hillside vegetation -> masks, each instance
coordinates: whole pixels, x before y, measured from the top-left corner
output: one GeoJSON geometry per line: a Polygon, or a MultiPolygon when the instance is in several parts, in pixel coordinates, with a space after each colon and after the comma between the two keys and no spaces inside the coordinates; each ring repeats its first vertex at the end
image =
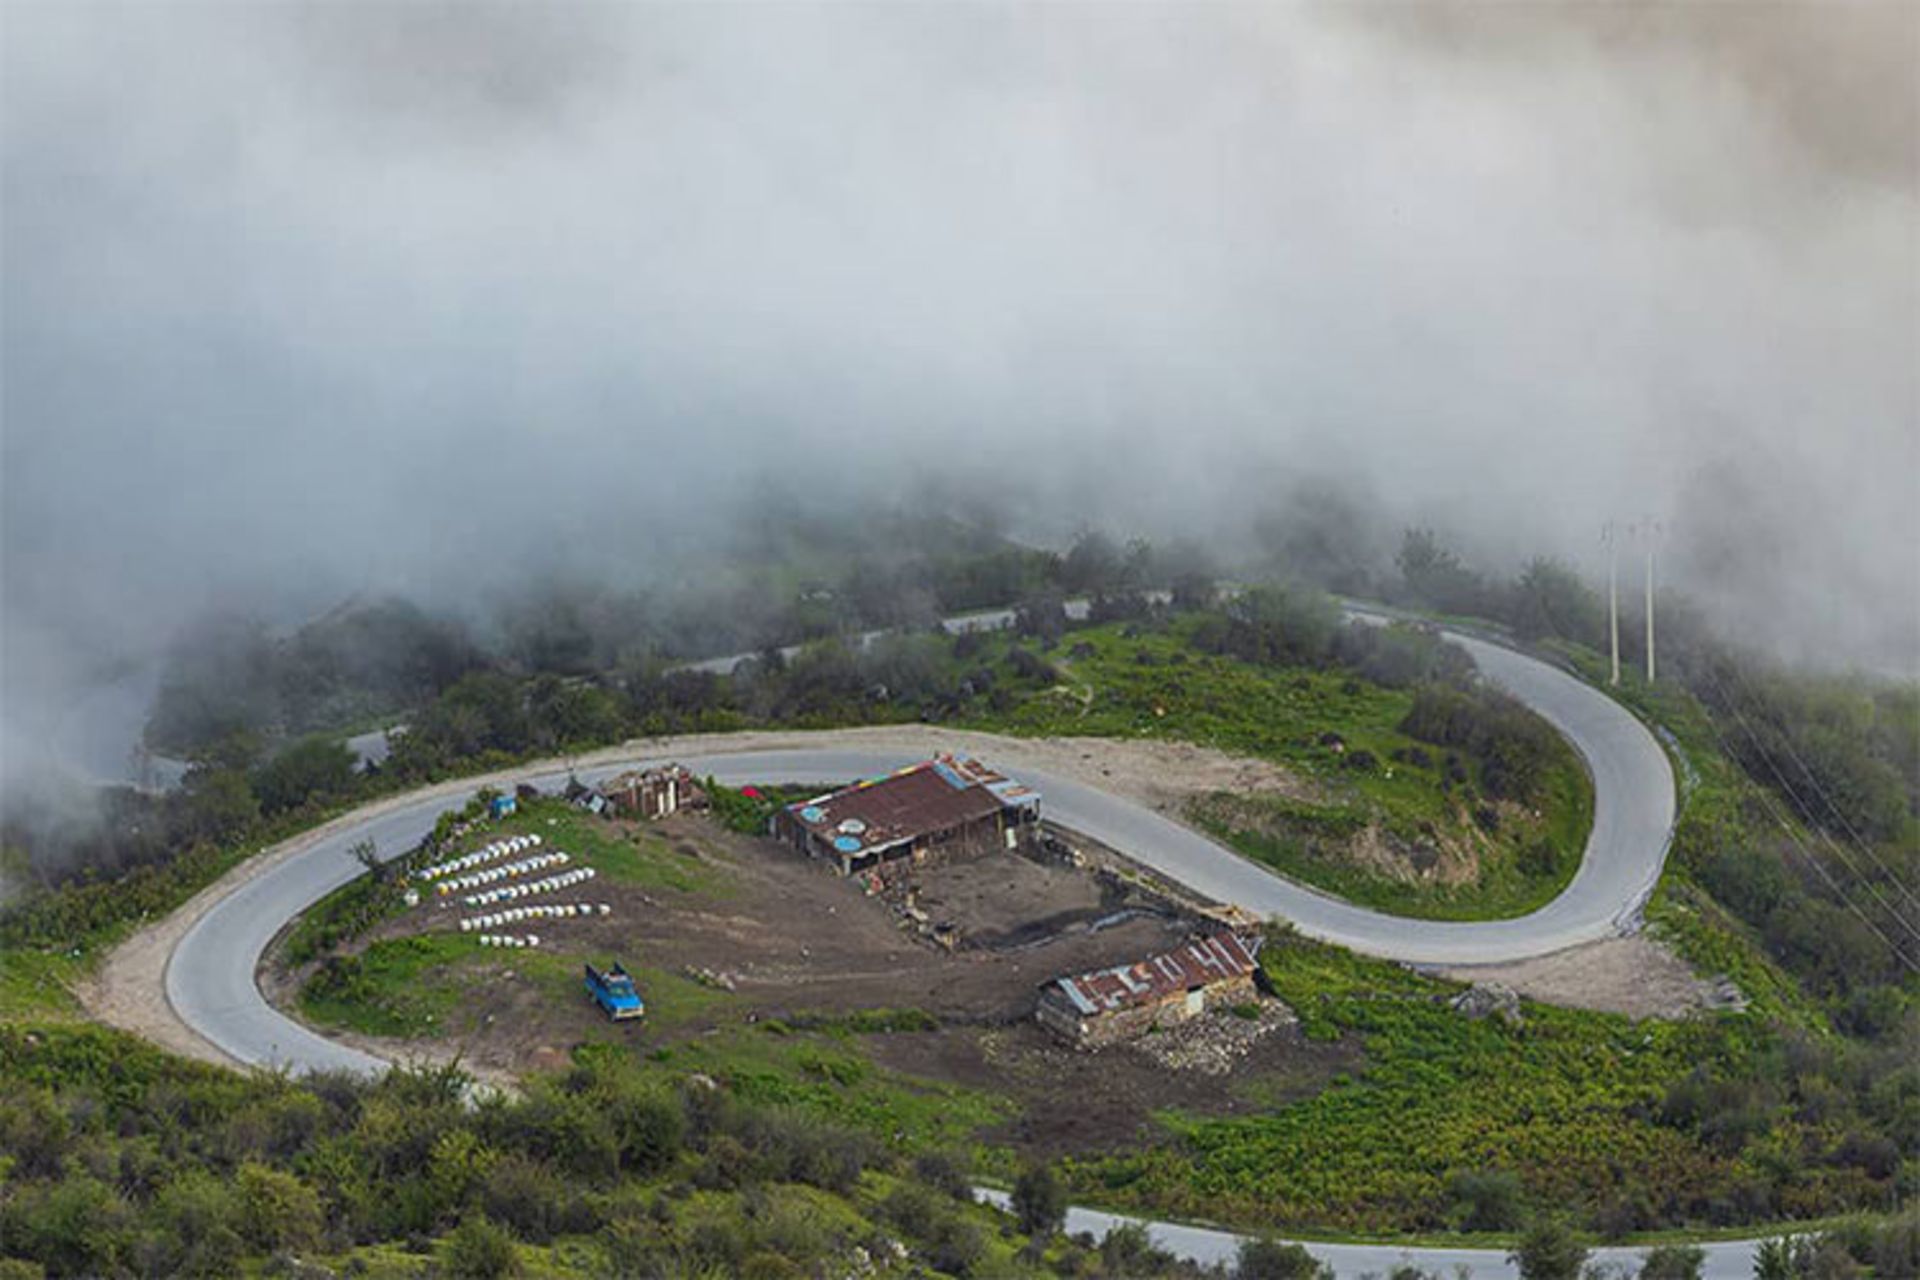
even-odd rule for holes
{"type": "Polygon", "coordinates": [[[613,1052],[582,1051],[568,1071],[528,1081],[523,1097],[469,1100],[471,1081],[456,1070],[396,1071],[375,1082],[321,1075],[300,1083],[269,1075],[242,1076],[172,1058],[123,1036],[89,1027],[0,1025],[0,1275],[226,1277],[242,1274],[492,1277],[689,1276],[802,1277],[822,1269],[882,1276],[1180,1275],[1187,1271],[1124,1234],[1102,1247],[1055,1238],[1059,1201],[1034,1196],[1021,1203],[1026,1227],[972,1203],[964,1154],[888,1141],[795,1098],[762,1101],[722,1080],[647,1067],[613,1052]]]}
{"type": "MultiPolygon", "coordinates": [[[[1190,580],[1170,603],[1129,590],[1101,592],[1088,625],[1071,624],[1051,591],[1027,600],[1010,634],[887,636],[865,651],[825,638],[790,659],[771,653],[726,678],[650,665],[572,674],[491,663],[435,692],[383,773],[356,775],[336,750],[299,742],[263,759],[242,740],[207,749],[184,789],[160,800],[121,793],[78,864],[36,864],[9,832],[14,879],[42,887],[0,914],[10,1061],[6,1193],[7,1247],[74,1274],[93,1265],[44,1232],[106,1242],[131,1271],[188,1265],[147,1238],[161,1221],[214,1222],[130,1179],[149,1149],[236,1187],[246,1160],[291,1173],[322,1197],[325,1249],[450,1248],[449,1231],[471,1218],[470,1242],[490,1238],[472,1198],[400,1227],[359,1228],[321,1170],[366,1168],[383,1130],[317,1124],[290,1156],[152,1130],[121,1107],[190,1133],[256,1106],[275,1082],[235,1082],[60,1022],[60,983],[139,919],[168,910],[252,849],[383,791],[649,731],[920,719],[1028,733],[1095,733],[1197,741],[1276,760],[1302,779],[1302,795],[1202,799],[1190,817],[1289,873],[1386,908],[1440,915],[1520,911],[1567,875],[1587,819],[1551,742],[1464,676],[1451,652],[1418,628],[1347,629],[1312,591],[1258,592],[1224,604],[1190,580]],[[1472,841],[1479,884],[1423,883],[1387,861],[1356,862],[1354,836],[1372,828],[1391,850],[1472,841]],[[65,1136],[51,1165],[26,1164],[41,1122],[65,1136]],[[203,1085],[236,1102],[181,1101],[203,1085]]],[[[1555,1211],[1596,1235],[1687,1226],[1752,1225],[1893,1207],[1920,1196],[1920,920],[1917,916],[1920,703],[1906,687],[1791,675],[1722,645],[1675,602],[1660,685],[1630,675],[1620,694],[1663,734],[1682,787],[1673,857],[1647,914],[1656,933],[1706,974],[1730,974],[1750,1003],[1746,1011],[1666,1024],[1523,1005],[1520,1024],[1469,1020],[1448,1007],[1456,987],[1280,935],[1264,963],[1310,1035],[1343,1038],[1365,1052],[1350,1076],[1305,1098],[1277,1092],[1244,1117],[1165,1114],[1151,1139],[1132,1151],[1086,1150],[1064,1170],[1087,1200],[1309,1229],[1502,1231],[1555,1211]]],[[[734,1038],[617,1068],[635,1089],[673,1093],[704,1074],[750,1105],[838,1118],[885,1152],[896,1131],[965,1150],[987,1169],[1010,1175],[1005,1148],[980,1136],[1006,1121],[1002,1099],[926,1089],[873,1066],[867,1048],[903,1031],[884,1018],[871,1027],[734,1038]]],[[[1546,561],[1503,583],[1465,569],[1430,538],[1410,540],[1392,596],[1429,608],[1471,616],[1601,680],[1604,617],[1584,583],[1546,561]]],[[[1894,1231],[1843,1228],[1821,1274],[1903,1274],[1894,1231]]],[[[887,1179],[911,1178],[899,1154],[863,1169],[845,1196],[862,1222],[886,1224],[887,1179]]],[[[474,1130],[492,1149],[551,1163],[559,1146],[515,1147],[493,1130],[474,1130]]],[[[523,1233],[516,1257],[531,1267],[575,1266],[523,1233]]],[[[588,1180],[579,1194],[609,1196],[594,1240],[617,1220],[615,1184],[588,1180]]],[[[528,1098],[565,1131],[570,1113],[540,1084],[528,1098]]],[[[674,1176],[690,1181],[709,1153],[689,1138],[674,1176]]],[[[425,1087],[402,1076],[355,1102],[425,1087]]],[[[368,1213],[407,1214],[407,1194],[368,1213]]],[[[746,1229],[745,1200],[721,1208],[746,1229]]]]}

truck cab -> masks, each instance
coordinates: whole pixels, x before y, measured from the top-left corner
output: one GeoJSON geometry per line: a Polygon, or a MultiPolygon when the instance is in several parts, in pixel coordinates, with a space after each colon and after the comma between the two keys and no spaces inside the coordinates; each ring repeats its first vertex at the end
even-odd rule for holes
{"type": "Polygon", "coordinates": [[[644,1014],[645,1007],[632,978],[618,962],[603,972],[589,963],[585,965],[584,985],[588,993],[610,1019],[616,1021],[641,1018],[644,1014]]]}

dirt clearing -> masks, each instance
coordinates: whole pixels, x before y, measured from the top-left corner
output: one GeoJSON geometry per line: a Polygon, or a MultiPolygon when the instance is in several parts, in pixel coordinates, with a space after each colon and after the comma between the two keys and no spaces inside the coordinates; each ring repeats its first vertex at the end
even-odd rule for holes
{"type": "MultiPolygon", "coordinates": [[[[1336,1073],[1360,1071],[1365,1057],[1354,1036],[1333,1043],[1309,1041],[1277,1011],[1272,1026],[1237,1053],[1223,1070],[1172,1069],[1157,1045],[1121,1044],[1090,1053],[1067,1048],[1032,1021],[994,1028],[949,1028],[934,1032],[863,1037],[864,1049],[881,1065],[918,1077],[943,1080],[1014,1098],[1020,1105],[1019,1117],[982,1137],[1043,1156],[1127,1150],[1164,1142],[1168,1136],[1153,1114],[1166,1108],[1204,1116],[1251,1115],[1319,1092],[1336,1073]]],[[[1221,1010],[1150,1038],[1179,1036],[1183,1043],[1233,1036],[1238,1030],[1236,1015],[1221,1010]]]]}
{"type": "Polygon", "coordinates": [[[1529,998],[1545,1003],[1641,1017],[1681,1018],[1702,1009],[1725,1006],[1729,999],[1717,983],[1696,977],[1690,968],[1654,939],[1641,935],[1595,941],[1548,955],[1514,963],[1437,968],[1431,971],[1462,983],[1500,983],[1529,998]]]}
{"type": "MultiPolygon", "coordinates": [[[[560,1063],[575,1044],[609,1039],[657,1047],[731,1027],[773,1020],[801,1023],[881,1010],[909,1011],[948,1026],[1000,1026],[1030,1018],[1038,985],[1051,977],[1138,960],[1176,946],[1196,928],[1194,918],[1158,896],[1104,872],[996,852],[913,869],[900,891],[881,896],[772,840],[738,835],[699,815],[680,815],[647,825],[590,818],[548,801],[528,809],[527,829],[540,830],[557,807],[574,833],[552,840],[601,873],[575,896],[610,905],[611,915],[538,923],[541,945],[529,950],[484,949],[456,929],[466,910],[454,899],[432,899],[369,932],[343,953],[361,963],[370,983],[357,1005],[319,1029],[389,1056],[423,1044],[455,1048],[479,1068],[510,1070],[560,1063]],[[603,965],[618,959],[633,972],[650,1009],[642,1023],[610,1026],[580,991],[580,965],[587,960],[603,965]],[[379,1025],[364,1014],[369,1006],[403,1012],[425,1033],[419,1038],[383,1039],[351,1034],[379,1025]],[[437,949],[419,967],[397,970],[417,941],[437,949]],[[939,945],[922,926],[935,921],[952,946],[939,945]]],[[[269,959],[258,976],[271,1001],[293,1016],[316,1012],[298,997],[319,963],[288,972],[269,959]]]]}

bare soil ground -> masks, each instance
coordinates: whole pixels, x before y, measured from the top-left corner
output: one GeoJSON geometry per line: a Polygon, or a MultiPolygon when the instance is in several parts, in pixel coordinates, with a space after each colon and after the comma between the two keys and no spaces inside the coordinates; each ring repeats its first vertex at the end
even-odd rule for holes
{"type": "Polygon", "coordinates": [[[105,957],[90,978],[76,986],[75,995],[90,1016],[188,1056],[228,1065],[232,1059],[181,1020],[166,997],[164,974],[171,951],[211,906],[271,867],[295,855],[326,834],[424,798],[461,799],[483,785],[508,786],[527,775],[572,766],[585,768],[643,758],[812,746],[849,746],[922,753],[945,749],[970,750],[1016,771],[1021,766],[1048,769],[1141,800],[1177,817],[1187,797],[1216,789],[1271,789],[1290,794],[1308,795],[1305,784],[1278,766],[1183,744],[1097,739],[1025,739],[917,726],[879,726],[847,730],[693,735],[632,741],[585,756],[534,761],[488,775],[459,779],[380,800],[265,851],[236,866],[173,913],[138,930],[105,957]]]}
{"type": "MultiPolygon", "coordinates": [[[[1055,948],[1072,937],[1115,930],[1141,919],[1161,919],[1172,937],[1184,933],[1171,903],[1111,874],[1022,857],[998,857],[971,860],[916,874],[904,882],[904,896],[927,914],[929,924],[958,926],[960,951],[1014,952],[1055,948]]],[[[1068,836],[1072,843],[1104,861],[1111,854],[1079,836],[1068,836]]]]}
{"type": "MultiPolygon", "coordinates": [[[[905,893],[881,897],[774,842],[730,833],[702,818],[682,815],[643,828],[681,853],[726,871],[723,891],[684,894],[611,885],[594,892],[614,904],[614,917],[584,921],[564,946],[640,957],[649,967],[720,975],[734,990],[706,1005],[639,1027],[610,1027],[575,991],[556,1001],[550,987],[520,975],[511,960],[492,961],[483,982],[492,1015],[458,1035],[463,1060],[489,1073],[563,1064],[571,1044],[613,1036],[657,1046],[693,1039],[725,1026],[774,1020],[798,1025],[874,1009],[921,1009],[939,1021],[938,1029],[862,1034],[860,1049],[882,1066],[917,1077],[981,1089],[1015,1100],[1018,1117],[988,1137],[1045,1155],[1115,1149],[1166,1138],[1152,1114],[1168,1107],[1203,1115],[1240,1115],[1313,1093],[1337,1072],[1359,1070],[1364,1056],[1356,1040],[1330,1044],[1305,1040],[1285,1007],[1266,999],[1252,1022],[1223,1009],[1139,1043],[1087,1053],[1063,1046],[1031,1020],[1037,985],[1052,977],[1137,959],[1166,949],[1188,936],[1194,922],[1178,906],[1102,872],[1113,853],[1074,836],[1090,863],[1082,869],[996,852],[918,869],[907,881],[930,920],[956,923],[962,940],[952,952],[926,939],[902,909],[905,893]]],[[[418,914],[385,927],[385,937],[421,928],[431,919],[418,914]]],[[[372,1051],[394,1053],[401,1044],[361,1040],[372,1051]]]]}
{"type": "MultiPolygon", "coordinates": [[[[1054,976],[1132,961],[1170,948],[1188,935],[1193,922],[1139,891],[1091,871],[1044,865],[1015,854],[994,853],[915,871],[916,897],[960,928],[961,945],[950,951],[922,938],[894,903],[773,841],[734,834],[701,816],[680,815],[644,826],[595,820],[605,835],[639,832],[655,855],[700,864],[714,888],[686,891],[619,883],[603,874],[576,896],[612,905],[611,916],[515,925],[543,936],[538,952],[480,951],[459,963],[458,981],[482,997],[457,1009],[441,1040],[478,1068],[505,1071],[562,1063],[570,1046],[614,1034],[657,1046],[723,1027],[770,1019],[801,1022],[875,1009],[919,1009],[952,1026],[1004,1025],[1030,1017],[1038,984],[1054,976]],[[585,957],[602,964],[617,958],[637,971],[652,1012],[645,1024],[611,1028],[580,992],[574,976],[585,957]]],[[[359,952],[384,939],[455,929],[463,910],[437,899],[377,928],[352,947],[359,952]]],[[[270,999],[295,1017],[302,973],[285,973],[269,962],[259,975],[270,999]]],[[[418,1043],[342,1036],[372,1051],[392,1056],[418,1043]]]]}
{"type": "MultiPolygon", "coordinates": [[[[1318,1092],[1334,1074],[1360,1070],[1364,1055],[1352,1036],[1334,1043],[1307,1040],[1289,1023],[1258,1037],[1223,1071],[1173,1070],[1149,1047],[1137,1044],[1115,1045],[1090,1053],[1066,1047],[1031,1020],[1002,1027],[946,1028],[936,1032],[867,1037],[866,1048],[881,1065],[917,1076],[948,1081],[1012,1097],[1022,1105],[1018,1117],[985,1137],[1043,1155],[1134,1149],[1166,1140],[1152,1114],[1169,1108],[1207,1117],[1252,1114],[1318,1092]]],[[[1182,1030],[1217,1035],[1236,1015],[1213,1011],[1182,1030]]]]}
{"type": "Polygon", "coordinates": [[[1557,1005],[1644,1017],[1678,1018],[1716,1004],[1715,984],[1695,976],[1689,966],[1652,938],[1642,935],[1605,939],[1524,961],[1494,965],[1459,966],[1434,970],[1444,976],[1466,983],[1498,982],[1529,998],[1557,1005]]]}

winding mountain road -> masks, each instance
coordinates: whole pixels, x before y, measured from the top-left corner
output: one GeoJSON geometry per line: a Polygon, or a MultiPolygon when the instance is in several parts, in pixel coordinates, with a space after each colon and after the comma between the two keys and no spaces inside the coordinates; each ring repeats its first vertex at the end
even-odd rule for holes
{"type": "MultiPolygon", "coordinates": [[[[1631,930],[1661,871],[1675,813],[1674,782],[1666,756],[1649,730],[1612,699],[1562,670],[1484,639],[1448,632],[1475,660],[1484,676],[1538,712],[1573,744],[1594,779],[1594,819],[1581,866],[1566,890],[1543,909],[1513,920],[1467,923],[1414,920],[1371,912],[1279,877],[1142,805],[1042,770],[1018,769],[1020,778],[1041,790],[1047,815],[1133,857],[1203,896],[1290,921],[1305,934],[1380,957],[1416,963],[1457,965],[1522,960],[1631,930]]],[[[256,971],[275,934],[298,914],[360,872],[347,849],[367,839],[387,858],[411,848],[475,779],[376,804],[267,855],[197,901],[199,915],[163,952],[166,1001],[191,1031],[239,1063],[375,1073],[389,1065],[379,1058],[321,1036],[274,1010],[256,983],[256,971]]],[[[635,765],[672,759],[725,782],[831,783],[893,769],[942,745],[943,734],[929,728],[914,748],[859,749],[802,734],[782,735],[799,745],[769,750],[712,750],[708,739],[696,753],[603,755],[573,772],[590,783],[635,765]]],[[[1512,1273],[1499,1255],[1457,1251],[1315,1246],[1341,1255],[1332,1259],[1342,1274],[1378,1268],[1384,1257],[1442,1269],[1467,1259],[1481,1276],[1512,1273]]],[[[1169,1243],[1219,1255],[1232,1238],[1169,1224],[1153,1224],[1169,1243]]],[[[1713,1248],[1713,1275],[1742,1275],[1752,1246],[1730,1243],[1713,1248]]],[[[570,770],[553,768],[514,776],[547,790],[563,784],[570,770]]],[[[994,624],[997,614],[950,622],[949,627],[994,624]]],[[[703,664],[727,671],[737,658],[703,664]]]]}
{"type": "MultiPolygon", "coordinates": [[[[1521,960],[1631,930],[1659,875],[1674,817],[1674,785],[1666,756],[1648,729],[1612,699],[1562,670],[1483,639],[1447,633],[1470,652],[1484,675],[1541,714],[1575,746],[1594,779],[1594,819],[1581,866],[1566,890],[1540,911],[1511,920],[1465,923],[1424,921],[1386,915],[1343,902],[1276,875],[1135,802],[1035,770],[1021,770],[1021,778],[1040,789],[1049,816],[1129,855],[1205,897],[1290,921],[1305,934],[1376,956],[1409,962],[1453,965],[1521,960]]],[[[201,1037],[238,1062],[373,1071],[385,1065],[376,1058],[317,1035],[276,1011],[262,995],[254,975],[268,944],[284,924],[359,872],[347,848],[365,838],[389,858],[415,845],[450,801],[443,787],[432,794],[370,807],[363,821],[350,818],[251,875],[214,900],[171,947],[164,960],[166,998],[182,1020],[201,1037]]],[[[724,751],[674,757],[694,770],[731,783],[766,781],[826,783],[879,773],[909,762],[915,753],[804,747],[786,750],[724,751]]],[[[660,756],[635,755],[578,771],[589,783],[660,756]]],[[[565,769],[529,778],[543,789],[564,783],[565,769]]],[[[926,750],[940,746],[942,734],[927,730],[926,750]]]]}

